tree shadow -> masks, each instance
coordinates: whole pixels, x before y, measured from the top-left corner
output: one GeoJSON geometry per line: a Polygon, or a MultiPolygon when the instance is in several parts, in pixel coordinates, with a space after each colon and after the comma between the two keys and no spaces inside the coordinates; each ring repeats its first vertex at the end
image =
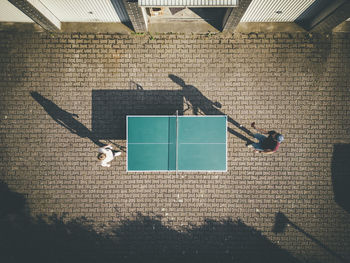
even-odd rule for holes
{"type": "Polygon", "coordinates": [[[60,125],[65,128],[72,133],[77,135],[82,138],[88,138],[99,147],[103,146],[104,144],[98,140],[94,133],[89,130],[89,129],[76,119],[80,117],[76,114],[67,112],[58,106],[50,100],[46,98],[37,92],[30,92],[30,95],[40,104],[50,117],[60,125]]]}
{"type": "Polygon", "coordinates": [[[335,200],[339,206],[340,206],[346,211],[350,214],[350,190],[349,192],[350,186],[350,144],[335,144],[334,146],[333,153],[331,169],[332,173],[332,179],[334,195],[335,200]]]}
{"type": "Polygon", "coordinates": [[[103,254],[104,246],[108,245],[112,247],[108,237],[98,233],[94,230],[92,222],[82,217],[71,220],[66,220],[64,215],[60,217],[56,215],[46,216],[31,217],[24,195],[11,191],[5,183],[0,180],[0,191],[1,195],[0,204],[0,262],[18,263],[23,262],[36,262],[40,263],[49,262],[104,262],[99,260],[98,256],[103,254]]]}
{"type": "Polygon", "coordinates": [[[288,226],[291,226],[298,231],[306,236],[306,237],[325,250],[330,254],[335,257],[342,262],[347,263],[345,262],[349,262],[336,253],[317,239],[308,233],[288,219],[282,212],[278,212],[275,216],[275,223],[272,230],[275,234],[282,233],[285,231],[288,226]]]}
{"type": "MultiPolygon", "coordinates": [[[[187,85],[181,78],[172,74],[169,74],[169,78],[178,85],[182,87],[183,95],[185,99],[185,103],[188,105],[188,109],[192,109],[194,115],[226,115],[220,109],[222,105],[218,102],[214,102],[209,99],[205,96],[195,87],[191,85],[187,85]]],[[[227,116],[228,122],[233,125],[241,131],[252,137],[254,136],[252,132],[229,116],[227,116]]],[[[249,143],[253,141],[242,134],[229,127],[228,126],[228,131],[232,134],[241,139],[249,143]]]]}
{"type": "Polygon", "coordinates": [[[14,214],[20,214],[24,213],[25,205],[25,197],[22,195],[18,193],[12,191],[8,188],[7,184],[0,180],[0,216],[16,213],[14,214]]]}
{"type": "Polygon", "coordinates": [[[228,219],[219,221],[207,219],[203,225],[189,227],[180,232],[164,226],[161,222],[161,218],[145,216],[138,214],[134,220],[127,220],[123,222],[123,226],[114,230],[114,232],[119,239],[122,250],[129,251],[128,262],[140,262],[148,258],[147,262],[255,262],[299,262],[286,251],[271,242],[258,231],[253,228],[246,225],[243,221],[228,219]]]}
{"type": "MultiPolygon", "coordinates": [[[[83,217],[68,220],[65,215],[41,216],[33,218],[22,208],[25,206],[24,197],[8,189],[3,192],[3,196],[8,202],[21,204],[15,209],[10,211],[0,206],[0,261],[13,263],[28,262],[86,263],[99,262],[109,263],[116,262],[132,263],[137,262],[220,262],[244,262],[248,263],[262,262],[275,263],[284,262],[300,262],[288,252],[270,241],[258,231],[239,220],[233,220],[229,219],[218,221],[207,219],[202,226],[194,226],[178,231],[164,225],[160,216],[145,216],[140,213],[136,214],[132,219],[126,219],[119,224],[111,227],[109,231],[97,232],[94,227],[94,222],[83,217]]],[[[6,189],[4,182],[1,189],[6,189]]]]}

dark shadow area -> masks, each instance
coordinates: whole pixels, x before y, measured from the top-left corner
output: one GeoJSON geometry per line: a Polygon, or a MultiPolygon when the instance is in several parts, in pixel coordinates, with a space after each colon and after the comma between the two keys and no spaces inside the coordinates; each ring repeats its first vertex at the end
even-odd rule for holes
{"type": "Polygon", "coordinates": [[[185,7],[174,8],[170,7],[169,6],[169,10],[172,15],[174,15],[179,12],[185,9],[185,7]]]}
{"type": "Polygon", "coordinates": [[[105,243],[109,240],[96,232],[93,228],[91,222],[83,218],[66,221],[64,217],[52,216],[42,216],[34,218],[30,216],[24,196],[10,190],[4,182],[0,181],[1,192],[0,221],[0,262],[8,263],[33,262],[99,262],[98,257],[105,243]]]}
{"type": "Polygon", "coordinates": [[[335,144],[334,146],[333,153],[331,169],[332,173],[332,179],[334,195],[335,200],[339,206],[340,206],[350,214],[350,144],[335,144]]]}
{"type": "Polygon", "coordinates": [[[202,262],[206,263],[219,262],[227,263],[238,262],[254,263],[258,262],[275,263],[285,263],[300,262],[287,251],[272,243],[258,231],[239,220],[233,220],[229,219],[220,221],[208,220],[202,225],[184,229],[180,232],[163,225],[159,216],[145,216],[138,214],[132,219],[123,221],[110,229],[109,234],[99,233],[93,228],[93,222],[84,218],[80,218],[67,220],[65,216],[42,216],[34,218],[24,211],[25,202],[23,203],[24,197],[11,191],[3,183],[1,187],[7,189],[2,194],[9,203],[18,204],[15,209],[9,211],[0,206],[0,262],[13,263],[31,262],[42,263],[52,262],[59,263],[87,263],[100,262],[107,263],[124,262],[128,263],[145,262],[186,262],[202,262]]]}
{"type": "MultiPolygon", "coordinates": [[[[179,115],[183,115],[187,111],[192,110],[192,114],[197,115],[226,115],[220,109],[222,105],[218,102],[213,102],[206,97],[196,88],[190,85],[186,85],[182,79],[174,75],[169,75],[169,77],[183,89],[181,90],[144,90],[142,86],[130,80],[130,90],[92,90],[92,130],[90,130],[77,120],[79,116],[73,113],[67,112],[54,103],[37,92],[30,92],[31,96],[38,102],[52,119],[72,133],[84,138],[88,138],[99,147],[105,145],[99,140],[104,140],[117,146],[122,150],[126,150],[121,146],[109,140],[121,140],[126,139],[126,116],[131,115],[175,115],[177,110],[179,115]]],[[[228,115],[228,122],[247,134],[252,137],[253,135],[249,130],[234,120],[228,115]]],[[[253,141],[242,134],[228,127],[228,132],[249,143],[253,141]]]]}
{"type": "Polygon", "coordinates": [[[301,228],[289,220],[282,212],[278,212],[275,216],[275,223],[272,230],[275,234],[282,233],[285,231],[288,226],[291,226],[298,231],[303,234],[309,239],[319,246],[325,250],[330,254],[342,262],[347,263],[345,262],[349,262],[329,248],[314,237],[306,232],[301,228]]]}
{"type": "Polygon", "coordinates": [[[321,22],[335,10],[345,2],[347,1],[342,0],[331,0],[333,1],[325,0],[315,0],[305,11],[298,16],[294,22],[305,29],[308,30],[312,29],[315,26],[321,22]]]}
{"type": "MultiPolygon", "coordinates": [[[[110,0],[110,1],[120,20],[122,24],[123,24],[132,30],[134,30],[134,29],[129,16],[124,5],[123,1],[119,0],[110,0]]],[[[129,2],[132,0],[128,0],[129,2]]]]}
{"type": "MultiPolygon", "coordinates": [[[[226,115],[220,109],[222,105],[218,102],[214,102],[209,99],[205,96],[195,87],[191,85],[187,85],[181,78],[172,74],[169,74],[169,78],[178,85],[182,87],[184,99],[188,109],[192,109],[194,115],[226,115]]],[[[253,137],[253,133],[245,127],[233,119],[229,116],[227,116],[228,122],[236,127],[241,131],[252,137],[253,137]]],[[[236,131],[229,127],[228,126],[228,131],[232,134],[245,141],[251,143],[252,141],[248,138],[242,134],[236,131]]],[[[187,109],[183,110],[186,111],[187,109]]]]}
{"type": "Polygon", "coordinates": [[[24,196],[18,193],[12,191],[8,188],[7,184],[0,180],[0,216],[3,216],[9,214],[21,214],[24,212],[25,204],[25,200],[24,196]]]}
{"type": "Polygon", "coordinates": [[[289,219],[281,212],[277,212],[275,216],[275,222],[273,227],[272,232],[276,234],[281,233],[283,233],[286,229],[289,223],[289,219]]]}
{"type": "Polygon", "coordinates": [[[100,139],[126,139],[126,115],[175,115],[177,110],[180,115],[183,114],[183,100],[182,91],[160,90],[145,90],[139,85],[133,82],[130,85],[137,89],[125,90],[92,90],[92,131],[95,136],[100,139]]]}
{"type": "Polygon", "coordinates": [[[135,220],[128,221],[124,221],[122,228],[117,228],[114,232],[121,242],[122,250],[129,251],[129,255],[130,262],[141,262],[146,259],[146,262],[299,262],[287,252],[276,245],[272,243],[259,232],[243,223],[242,221],[229,219],[220,221],[210,220],[206,220],[203,225],[186,229],[181,232],[176,231],[165,226],[161,223],[160,218],[143,216],[140,213],[135,220]]]}
{"type": "Polygon", "coordinates": [[[209,24],[213,26],[215,28],[220,31],[222,31],[222,21],[224,16],[225,16],[227,8],[189,8],[190,10],[199,16],[205,21],[209,24]]]}
{"type": "Polygon", "coordinates": [[[83,138],[88,138],[99,147],[103,146],[104,144],[100,142],[94,134],[86,127],[80,122],[76,118],[80,117],[76,114],[67,112],[58,106],[50,100],[46,98],[37,92],[30,92],[31,95],[43,108],[52,119],[72,133],[77,135],[83,138]]]}

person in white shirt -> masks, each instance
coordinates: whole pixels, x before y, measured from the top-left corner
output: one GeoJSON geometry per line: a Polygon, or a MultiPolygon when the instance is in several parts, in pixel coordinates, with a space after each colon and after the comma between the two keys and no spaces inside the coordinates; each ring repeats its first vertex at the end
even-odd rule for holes
{"type": "Polygon", "coordinates": [[[101,166],[108,167],[112,166],[111,165],[109,162],[111,161],[117,156],[121,155],[121,152],[115,151],[113,151],[113,147],[110,145],[106,145],[106,146],[99,148],[98,151],[99,153],[97,157],[101,162],[101,166]]]}

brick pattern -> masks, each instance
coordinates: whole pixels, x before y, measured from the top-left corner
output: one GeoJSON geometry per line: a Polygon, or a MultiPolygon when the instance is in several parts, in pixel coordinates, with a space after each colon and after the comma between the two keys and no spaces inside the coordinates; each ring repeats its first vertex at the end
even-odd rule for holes
{"type": "MultiPolygon", "coordinates": [[[[87,217],[97,225],[121,222],[140,213],[144,215],[157,216],[163,225],[178,230],[188,226],[201,226],[205,220],[240,219],[247,225],[261,232],[267,238],[299,259],[311,262],[341,262],[339,258],[350,260],[349,248],[350,244],[349,214],[334,201],[331,164],[334,144],[350,144],[350,95],[349,91],[350,45],[349,34],[338,33],[331,35],[292,33],[268,33],[233,35],[157,35],[153,37],[103,34],[47,34],[43,33],[21,34],[2,32],[0,36],[0,178],[14,191],[25,195],[31,215],[67,213],[68,218],[87,217]],[[151,173],[126,173],[126,152],[113,161],[111,169],[100,167],[96,159],[97,150],[90,133],[94,116],[120,117],[119,107],[133,113],[151,108],[161,101],[168,100],[169,107],[159,108],[159,113],[174,109],[173,101],[178,102],[179,95],[183,102],[182,114],[226,114],[230,117],[228,141],[228,173],[151,173]],[[286,136],[279,151],[272,155],[254,154],[236,134],[247,136],[236,124],[248,127],[252,120],[265,129],[275,129],[286,136]],[[273,234],[273,230],[276,212],[281,212],[295,225],[306,232],[308,236],[290,224],[283,233],[273,234]],[[112,95],[103,99],[107,102],[114,101],[119,106],[93,109],[92,92],[100,90],[112,95]],[[36,92],[42,96],[40,105],[31,92],[36,92]],[[153,91],[151,98],[146,91],[153,91]]],[[[125,146],[124,138],[108,138],[118,145],[125,146]]]]}

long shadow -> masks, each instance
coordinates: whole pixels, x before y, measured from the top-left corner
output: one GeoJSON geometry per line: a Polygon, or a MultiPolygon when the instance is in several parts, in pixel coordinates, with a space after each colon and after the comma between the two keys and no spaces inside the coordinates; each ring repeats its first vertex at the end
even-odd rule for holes
{"type": "Polygon", "coordinates": [[[335,257],[342,262],[347,263],[345,262],[349,262],[343,258],[321,242],[294,223],[287,218],[282,212],[278,212],[275,216],[275,223],[272,230],[275,234],[282,233],[283,233],[288,225],[292,226],[295,229],[304,235],[311,240],[316,244],[325,250],[330,254],[335,257]]]}
{"type": "MultiPolygon", "coordinates": [[[[174,82],[180,86],[181,86],[183,91],[183,95],[185,99],[188,103],[187,104],[192,108],[193,114],[197,115],[201,114],[208,115],[226,115],[220,109],[222,105],[218,102],[214,102],[209,99],[205,96],[195,87],[191,85],[187,85],[181,78],[172,74],[169,74],[169,78],[174,82]]],[[[245,127],[233,119],[229,116],[227,116],[227,121],[237,128],[245,133],[250,136],[253,136],[253,133],[245,127]]],[[[251,139],[248,138],[242,134],[229,127],[228,126],[228,131],[232,134],[245,141],[251,143],[251,139]]]]}
{"type": "Polygon", "coordinates": [[[125,220],[104,233],[100,233],[94,230],[94,222],[90,221],[83,217],[69,220],[64,216],[47,216],[31,217],[29,211],[25,210],[26,204],[23,196],[8,189],[7,184],[2,183],[2,195],[6,201],[17,204],[15,209],[9,210],[0,205],[0,262],[20,263],[24,262],[89,263],[102,262],[106,263],[123,262],[127,263],[140,262],[199,262],[221,262],[225,263],[239,262],[254,263],[258,262],[275,263],[279,262],[294,263],[300,262],[287,251],[272,243],[258,231],[239,220],[233,220],[229,219],[220,221],[206,220],[203,225],[191,227],[178,231],[164,225],[160,216],[145,216],[139,213],[132,219],[125,220]]]}
{"type": "Polygon", "coordinates": [[[37,92],[30,92],[31,96],[40,104],[50,117],[60,125],[68,130],[72,133],[77,135],[83,138],[88,138],[99,147],[103,146],[104,144],[100,142],[92,132],[80,122],[75,118],[80,118],[77,114],[70,113],[64,110],[58,106],[50,100],[46,98],[37,92]]]}
{"type": "Polygon", "coordinates": [[[332,163],[331,167],[334,196],[336,202],[340,206],[346,211],[350,213],[350,165],[350,144],[334,144],[332,163]]]}

